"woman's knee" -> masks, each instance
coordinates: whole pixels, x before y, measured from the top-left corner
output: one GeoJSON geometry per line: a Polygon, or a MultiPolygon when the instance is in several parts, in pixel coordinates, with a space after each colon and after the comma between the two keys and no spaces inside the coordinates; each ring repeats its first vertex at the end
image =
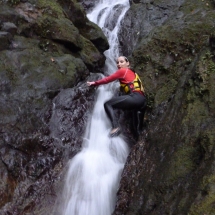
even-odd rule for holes
{"type": "Polygon", "coordinates": [[[104,109],[106,110],[110,108],[111,106],[109,101],[108,101],[104,103],[104,109]]]}

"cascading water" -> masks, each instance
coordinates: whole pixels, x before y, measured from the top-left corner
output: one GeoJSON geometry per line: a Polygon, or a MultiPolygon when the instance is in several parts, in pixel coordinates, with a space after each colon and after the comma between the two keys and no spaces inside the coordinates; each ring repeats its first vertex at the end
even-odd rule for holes
{"type": "MultiPolygon", "coordinates": [[[[97,91],[98,95],[96,103],[90,120],[88,123],[84,140],[82,151],[75,156],[69,163],[69,167],[64,187],[63,198],[62,215],[110,215],[113,211],[116,199],[116,194],[121,172],[128,154],[128,149],[127,145],[121,137],[110,138],[109,133],[111,125],[104,111],[103,103],[113,96],[109,85],[100,86],[97,91]]],[[[121,21],[129,6],[129,0],[100,0],[93,10],[88,14],[88,18],[93,22],[99,25],[103,30],[108,39],[111,48],[105,52],[107,73],[113,73],[116,69],[115,60],[119,53],[119,45],[117,35],[121,21]]]]}

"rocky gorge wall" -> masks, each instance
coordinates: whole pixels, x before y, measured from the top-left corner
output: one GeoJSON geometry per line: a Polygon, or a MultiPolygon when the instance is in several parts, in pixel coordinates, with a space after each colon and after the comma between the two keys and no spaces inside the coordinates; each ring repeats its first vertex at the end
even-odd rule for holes
{"type": "MultiPolygon", "coordinates": [[[[214,85],[215,73],[214,51],[215,43],[214,14],[215,2],[203,0],[130,0],[131,7],[127,13],[119,36],[122,54],[128,56],[134,68],[140,75],[145,86],[148,104],[145,120],[145,126],[136,144],[131,145],[131,150],[122,175],[114,215],[156,215],[160,214],[185,215],[211,215],[215,213],[214,203],[215,199],[214,191],[215,179],[214,175],[215,93],[214,85]]],[[[65,0],[51,1],[17,0],[0,0],[0,72],[1,76],[0,89],[0,108],[0,177],[0,214],[27,215],[33,214],[41,215],[50,214],[58,193],[66,161],[80,150],[85,126],[96,96],[94,88],[87,88],[85,84],[86,78],[94,80],[102,70],[105,59],[102,53],[108,48],[108,44],[101,30],[87,19],[83,8],[90,9],[95,1],[79,1],[83,7],[75,1],[65,0]]]]}
{"type": "Polygon", "coordinates": [[[214,1],[175,1],[147,0],[145,1],[131,1],[131,7],[124,21],[120,36],[122,47],[122,52],[131,57],[134,69],[140,74],[145,86],[148,99],[148,109],[146,117],[147,124],[138,143],[132,148],[123,173],[120,188],[118,192],[118,200],[114,215],[124,214],[129,215],[139,214],[148,215],[168,214],[181,215],[187,214],[192,215],[215,214],[214,204],[215,200],[214,189],[214,157],[215,129],[214,118],[215,114],[214,91],[215,70],[214,45],[215,38],[214,17],[214,1]],[[127,44],[131,44],[128,48],[127,44]]]}
{"type": "Polygon", "coordinates": [[[103,53],[110,46],[100,28],[88,20],[82,7],[74,1],[45,1],[41,0],[35,1],[18,1],[0,1],[0,120],[0,214],[50,214],[57,196],[53,186],[61,180],[61,175],[67,161],[81,149],[82,137],[85,130],[87,120],[91,111],[95,97],[95,90],[86,86],[86,78],[90,73],[95,76],[102,71],[105,60],[103,53]]]}

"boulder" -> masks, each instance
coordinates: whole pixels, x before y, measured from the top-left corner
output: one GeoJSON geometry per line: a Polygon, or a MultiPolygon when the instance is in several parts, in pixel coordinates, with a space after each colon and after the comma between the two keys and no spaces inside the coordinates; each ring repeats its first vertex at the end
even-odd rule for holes
{"type": "Polygon", "coordinates": [[[9,32],[4,32],[0,31],[0,51],[4,50],[9,48],[10,44],[11,44],[12,36],[9,32]]]}
{"type": "Polygon", "coordinates": [[[2,24],[1,31],[5,31],[10,33],[11,35],[15,35],[17,31],[17,26],[13,23],[9,22],[5,22],[2,24]]]}

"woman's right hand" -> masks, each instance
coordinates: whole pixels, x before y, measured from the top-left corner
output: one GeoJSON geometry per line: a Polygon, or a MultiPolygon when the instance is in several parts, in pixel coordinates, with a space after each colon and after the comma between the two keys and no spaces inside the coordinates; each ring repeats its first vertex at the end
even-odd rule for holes
{"type": "Polygon", "coordinates": [[[87,82],[87,85],[90,86],[94,85],[96,83],[94,82],[87,82]]]}

